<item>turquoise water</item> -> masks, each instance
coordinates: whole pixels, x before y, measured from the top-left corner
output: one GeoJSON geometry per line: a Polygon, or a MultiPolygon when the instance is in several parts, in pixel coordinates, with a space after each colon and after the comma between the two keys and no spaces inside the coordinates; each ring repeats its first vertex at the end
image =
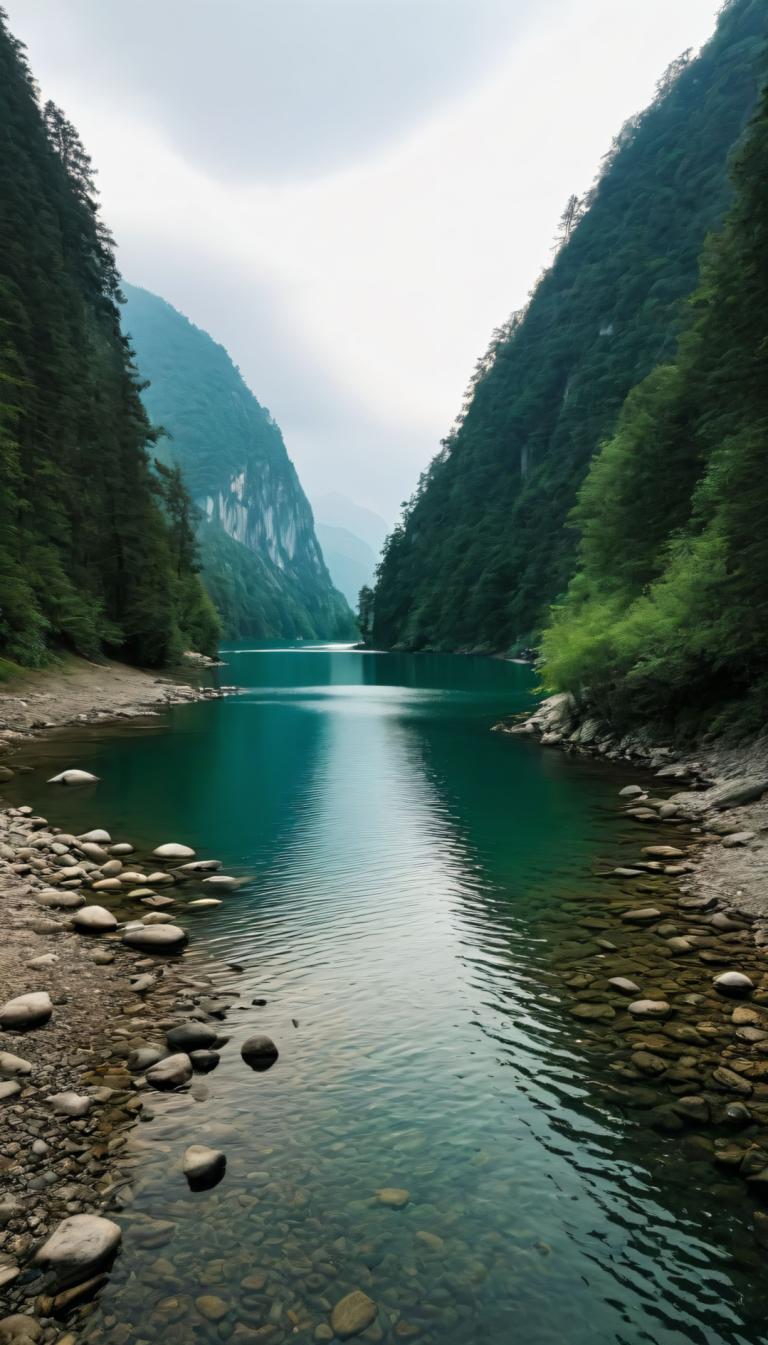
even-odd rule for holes
{"type": "Polygon", "coordinates": [[[562,1342],[744,1342],[764,1339],[763,1276],[744,1233],[744,1215],[710,1165],[686,1161],[676,1137],[663,1138],[606,1102],[600,1040],[566,1014],[560,977],[564,938],[579,944],[569,914],[597,911],[603,891],[593,872],[638,842],[617,823],[617,790],[630,777],[488,730],[499,717],[530,704],[534,678],[525,667],[485,659],[367,654],[337,649],[228,650],[222,679],[241,688],[230,699],[175,708],[167,721],[122,733],[84,730],[54,741],[23,789],[26,797],[66,830],[101,825],[141,846],[183,840],[248,881],[212,913],[186,917],[199,967],[235,961],[244,972],[220,978],[240,996],[226,1023],[232,1039],[199,1095],[152,1096],[155,1120],[137,1129],[136,1172],[123,1252],[86,1337],[107,1341],[115,1324],[130,1323],[134,1339],[309,1341],[328,1319],[328,1306],[356,1287],[375,1298],[381,1313],[368,1339],[463,1345],[562,1342]],[[229,1158],[225,1180],[211,1192],[189,1193],[176,1167],[181,1150],[195,1140],[221,1143],[229,1158]],[[49,790],[43,782],[51,763],[92,767],[102,779],[95,793],[49,790]],[[259,1029],[273,1035],[280,1061],[265,1075],[246,1069],[237,1043],[259,1029]],[[139,1249],[131,1239],[131,1219],[142,1213],[175,1221],[174,1237],[159,1249],[139,1249]],[[203,1319],[193,1303],[199,1293],[216,1294],[228,1307],[218,1325],[203,1319]],[[403,1210],[382,1206],[374,1193],[383,1187],[407,1188],[411,1198],[403,1210]],[[264,1274],[262,1287],[241,1286],[252,1273],[264,1274]]]}

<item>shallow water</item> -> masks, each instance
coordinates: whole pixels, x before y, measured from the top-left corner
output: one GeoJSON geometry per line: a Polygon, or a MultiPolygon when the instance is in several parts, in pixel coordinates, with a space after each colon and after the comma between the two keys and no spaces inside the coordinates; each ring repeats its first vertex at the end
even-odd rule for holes
{"type": "Polygon", "coordinates": [[[483,659],[245,648],[228,652],[222,679],[242,689],[231,699],[175,708],[166,722],[127,733],[86,730],[54,739],[21,789],[26,797],[66,830],[101,825],[141,846],[182,839],[249,880],[212,913],[187,916],[196,966],[238,962],[244,974],[219,978],[241,996],[226,1023],[232,1038],[198,1102],[188,1094],[151,1097],[155,1120],[136,1131],[134,1196],[123,1215],[127,1237],[111,1283],[87,1327],[87,1339],[108,1340],[126,1322],[138,1340],[310,1340],[334,1303],[353,1287],[367,1291],[381,1308],[371,1339],[498,1345],[524,1337],[527,1342],[750,1342],[764,1339],[766,1309],[761,1268],[744,1235],[744,1211],[708,1165],[685,1162],[676,1137],[663,1138],[608,1103],[598,1037],[568,1016],[558,963],[577,902],[601,896],[596,869],[636,851],[638,835],[617,822],[617,790],[630,776],[488,731],[495,720],[530,703],[534,679],[527,668],[483,659]],[[185,1145],[198,1140],[220,1143],[229,1157],[225,1180],[211,1192],[189,1193],[177,1165],[185,1145]],[[252,1073],[239,1058],[238,1042],[259,1029],[276,1038],[281,1058],[268,1073],[252,1073]],[[52,791],[43,784],[50,764],[92,767],[102,779],[96,791],[52,791]],[[164,1246],[139,1250],[130,1232],[138,1212],[175,1220],[175,1233],[164,1246]],[[224,1299],[229,1313],[218,1325],[202,1319],[193,1300],[205,1292],[224,1299]],[[398,1210],[381,1206],[374,1193],[383,1186],[408,1188],[410,1203],[398,1210]],[[242,1289],[242,1278],[262,1272],[263,1287],[242,1289]]]}

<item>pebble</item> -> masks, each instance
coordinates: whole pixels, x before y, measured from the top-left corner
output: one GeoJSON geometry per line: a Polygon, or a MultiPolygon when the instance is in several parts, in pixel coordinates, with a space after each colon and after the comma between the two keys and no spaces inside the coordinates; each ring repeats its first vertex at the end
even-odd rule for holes
{"type": "Polygon", "coordinates": [[[86,785],[87,784],[98,782],[99,777],[91,773],[74,768],[70,768],[52,777],[46,783],[53,784],[60,784],[70,786],[86,785]]]}
{"type": "Polygon", "coordinates": [[[122,936],[122,942],[130,947],[135,947],[160,952],[170,952],[178,950],[186,944],[188,937],[187,932],[177,926],[170,924],[148,926],[140,926],[126,929],[122,936]]]}
{"type": "Polygon", "coordinates": [[[627,996],[640,993],[640,988],[633,980],[620,976],[609,978],[608,984],[611,988],[616,990],[620,993],[627,996]]]}
{"type": "Polygon", "coordinates": [[[226,1316],[229,1310],[227,1303],[220,1298],[214,1295],[203,1295],[195,1299],[195,1305],[199,1313],[208,1320],[212,1322],[219,1322],[226,1316]]]}
{"type": "Polygon", "coordinates": [[[47,1099],[56,1114],[79,1118],[88,1114],[92,1105],[92,1099],[86,1096],[79,1095],[72,1091],[67,1091],[52,1095],[47,1099]]]}

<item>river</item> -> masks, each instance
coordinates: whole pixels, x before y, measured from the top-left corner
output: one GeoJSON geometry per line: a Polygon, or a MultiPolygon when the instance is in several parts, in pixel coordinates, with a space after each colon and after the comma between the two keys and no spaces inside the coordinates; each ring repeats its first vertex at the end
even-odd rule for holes
{"type": "Polygon", "coordinates": [[[535,678],[525,667],[488,659],[363,653],[344,649],[239,647],[225,651],[222,678],[240,689],[228,699],[174,708],[168,719],[126,731],[84,729],[51,739],[23,788],[25,797],[68,831],[99,825],[142,846],[182,840],[247,880],[216,909],[187,917],[196,956],[208,966],[238,963],[243,974],[221,977],[240,997],[226,1024],[232,1040],[198,1094],[158,1095],[153,1122],[136,1128],[134,1192],[124,1218],[143,1212],[176,1223],[171,1240],[150,1250],[126,1244],[84,1339],[146,1341],[326,1339],[329,1305],[355,1287],[375,1298],[381,1315],[366,1340],[420,1341],[427,1345],[562,1345],[756,1341],[761,1338],[766,1306],[736,1195],[708,1163],[687,1161],[677,1140],[643,1126],[641,1113],[610,1104],[598,1038],[566,1012],[561,983],[563,952],[586,936],[579,917],[598,909],[604,887],[594,873],[637,847],[637,835],[617,815],[617,791],[635,776],[489,731],[496,719],[531,704],[535,678]],[[221,1143],[229,1159],[224,1181],[210,1192],[189,1193],[177,1168],[180,1151],[195,1140],[221,1143]],[[51,764],[61,764],[65,743],[69,764],[94,769],[101,779],[97,792],[52,792],[43,782],[51,764]],[[281,1057],[268,1073],[251,1073],[240,1059],[238,1041],[261,1029],[275,1037],[281,1057]],[[203,1293],[221,1298],[228,1312],[217,1324],[198,1315],[193,1300],[203,1293]],[[375,1193],[385,1187],[409,1192],[404,1208],[384,1206],[375,1193]]]}

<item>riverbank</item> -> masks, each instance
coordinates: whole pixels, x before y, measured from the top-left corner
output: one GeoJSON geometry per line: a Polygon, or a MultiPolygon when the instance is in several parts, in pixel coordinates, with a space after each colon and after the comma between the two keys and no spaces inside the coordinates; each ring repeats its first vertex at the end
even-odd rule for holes
{"type": "MultiPolygon", "coordinates": [[[[494,731],[537,738],[542,746],[613,762],[627,762],[627,766],[654,772],[662,798],[656,799],[643,789],[644,798],[627,802],[630,813],[646,824],[659,821],[672,826],[690,823],[695,840],[692,875],[684,881],[687,894],[712,894],[754,920],[757,942],[768,943],[768,736],[745,746],[714,742],[702,744],[696,752],[682,753],[643,734],[618,737],[596,719],[578,716],[572,698],[564,694],[545,699],[533,715],[498,723],[494,731]]],[[[631,769],[626,780],[632,783],[631,769]]]]}
{"type": "MultiPolygon", "coordinates": [[[[95,664],[73,656],[64,656],[49,668],[25,672],[0,686],[0,736],[8,745],[14,733],[28,734],[35,731],[79,723],[105,722],[156,714],[172,705],[221,694],[216,688],[191,685],[200,675],[201,667],[218,666],[208,661],[201,665],[191,663],[173,677],[167,674],[158,674],[113,661],[95,664]]],[[[4,758],[9,749],[7,745],[2,753],[4,758]]]]}
{"type": "MultiPolygon", "coordinates": [[[[201,875],[172,872],[172,860],[139,854],[125,837],[114,843],[104,832],[91,840],[66,834],[26,806],[0,810],[0,902],[3,936],[0,945],[0,1274],[0,1340],[24,1343],[59,1339],[63,1320],[86,1306],[102,1286],[109,1258],[99,1240],[117,1226],[105,1217],[130,1203],[130,1166],[124,1161],[128,1137],[137,1120],[151,1119],[149,1065],[167,1055],[166,1033],[194,1013],[198,1036],[217,1043],[227,1004],[213,999],[216,977],[201,971],[181,929],[168,949],[150,940],[167,938],[175,927],[167,910],[183,895],[215,904],[217,897],[201,885],[219,866],[213,861],[201,875]],[[69,1260],[80,1237],[80,1268],[46,1266],[36,1258],[46,1239],[61,1227],[70,1230],[69,1260]],[[89,1230],[66,1223],[74,1217],[101,1220],[89,1230]]],[[[177,704],[220,696],[218,689],[192,686],[117,664],[96,665],[69,658],[57,667],[28,675],[0,692],[0,779],[7,781],[25,770],[25,747],[46,732],[66,725],[143,718],[177,704]]],[[[199,1070],[216,1063],[211,1052],[199,1070]]]]}

